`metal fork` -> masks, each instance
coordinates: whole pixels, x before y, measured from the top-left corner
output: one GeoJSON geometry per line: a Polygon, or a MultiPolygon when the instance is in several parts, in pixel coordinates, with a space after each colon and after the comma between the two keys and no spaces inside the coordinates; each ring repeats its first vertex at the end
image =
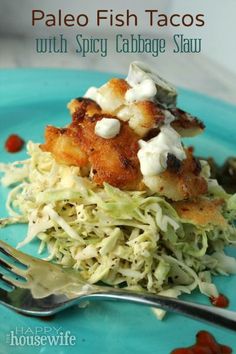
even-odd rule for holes
{"type": "Polygon", "coordinates": [[[65,269],[60,266],[25,254],[19,251],[0,240],[0,280],[2,289],[0,289],[0,303],[22,314],[33,316],[49,316],[81,302],[95,300],[105,300],[126,301],[163,309],[167,311],[179,313],[186,316],[236,331],[236,312],[190,302],[164,296],[141,292],[137,292],[105,286],[90,285],[85,283],[81,278],[78,271],[65,269]]]}

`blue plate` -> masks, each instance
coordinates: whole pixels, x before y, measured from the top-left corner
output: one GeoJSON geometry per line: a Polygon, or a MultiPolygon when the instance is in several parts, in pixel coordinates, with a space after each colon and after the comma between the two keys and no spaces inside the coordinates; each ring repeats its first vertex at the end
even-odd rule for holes
{"type": "MultiPolygon", "coordinates": [[[[179,315],[168,314],[162,322],[158,321],[151,309],[127,303],[96,302],[85,308],[74,308],[60,314],[48,321],[21,316],[3,307],[0,307],[1,318],[0,325],[0,353],[16,354],[25,353],[53,353],[57,350],[59,354],[70,353],[90,354],[94,353],[113,354],[147,353],[169,354],[174,348],[188,346],[194,343],[196,333],[200,330],[207,330],[213,333],[219,342],[226,344],[236,351],[236,337],[235,333],[206,325],[183,317],[179,315]],[[62,337],[66,331],[77,338],[70,346],[48,343],[44,346],[38,346],[33,342],[27,342],[24,338],[31,335],[35,341],[36,334],[43,334],[56,337],[58,330],[62,337]]],[[[65,105],[71,98],[82,96],[86,89],[91,86],[99,86],[112,76],[108,74],[95,72],[84,72],[72,70],[24,70],[5,70],[0,72],[0,161],[11,161],[22,159],[26,157],[25,151],[15,154],[9,154],[4,151],[4,142],[10,133],[18,133],[26,141],[30,139],[36,142],[43,142],[44,126],[50,124],[62,126],[68,123],[70,118],[65,105]]],[[[236,127],[236,107],[205,96],[180,89],[179,106],[202,119],[206,123],[207,129],[203,135],[186,142],[196,147],[196,153],[202,156],[211,156],[221,162],[230,155],[236,155],[235,145],[236,127]]],[[[236,309],[236,276],[218,277],[215,280],[220,291],[230,298],[230,309],[236,309]]],[[[25,235],[27,226],[21,225],[0,229],[0,238],[15,246],[25,235]]],[[[0,187],[0,216],[6,215],[5,206],[5,199],[8,191],[0,187]]],[[[198,301],[208,304],[208,299],[196,292],[187,298],[193,301],[198,301]]],[[[36,241],[22,249],[36,256],[38,243],[36,241]]]]}

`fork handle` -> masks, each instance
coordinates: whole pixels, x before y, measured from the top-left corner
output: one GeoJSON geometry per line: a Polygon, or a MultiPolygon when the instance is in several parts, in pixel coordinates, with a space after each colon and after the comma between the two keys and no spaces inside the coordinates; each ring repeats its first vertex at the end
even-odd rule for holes
{"type": "Polygon", "coordinates": [[[231,330],[236,331],[236,312],[200,304],[181,300],[174,298],[158,295],[149,294],[143,293],[139,293],[127,290],[117,289],[107,289],[105,290],[99,290],[86,295],[81,297],[80,300],[83,298],[87,300],[105,300],[126,301],[140,304],[152,307],[159,308],[166,310],[166,311],[179,313],[191,318],[207,322],[211,324],[220,326],[231,330]]]}

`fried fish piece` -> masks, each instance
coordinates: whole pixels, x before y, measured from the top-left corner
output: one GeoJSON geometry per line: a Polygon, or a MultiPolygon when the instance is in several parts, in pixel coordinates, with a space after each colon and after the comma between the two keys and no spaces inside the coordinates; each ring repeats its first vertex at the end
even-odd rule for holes
{"type": "Polygon", "coordinates": [[[186,220],[189,220],[197,225],[207,226],[209,224],[221,227],[223,228],[227,226],[227,222],[222,214],[222,209],[224,202],[222,199],[217,199],[211,200],[201,197],[194,200],[180,201],[172,203],[172,205],[175,209],[180,217],[186,220]]]}
{"type": "Polygon", "coordinates": [[[171,124],[172,127],[183,137],[192,137],[200,134],[204,131],[205,127],[204,123],[195,117],[192,116],[188,113],[180,109],[176,108],[175,109],[171,109],[169,110],[171,114],[175,117],[175,119],[171,124]]]}
{"type": "MultiPolygon", "coordinates": [[[[92,92],[91,97],[96,100],[96,101],[101,107],[103,111],[109,114],[117,116],[121,121],[127,121],[129,125],[139,137],[143,137],[147,135],[150,130],[158,127],[164,122],[165,116],[163,109],[152,101],[140,101],[132,103],[127,103],[125,96],[127,92],[132,87],[123,79],[113,78],[104,85],[97,89],[96,93],[92,92]]],[[[70,113],[72,114],[74,113],[73,106],[69,105],[70,113]]]]}
{"type": "Polygon", "coordinates": [[[174,201],[190,199],[207,192],[208,188],[207,182],[204,177],[200,176],[201,167],[197,159],[194,158],[192,149],[190,147],[189,149],[185,149],[186,153],[186,158],[182,162],[176,159],[176,157],[174,162],[172,154],[172,160],[168,155],[167,165],[167,169],[161,174],[156,176],[144,177],[144,182],[149,188],[153,192],[157,192],[159,195],[164,196],[174,201]]]}
{"type": "Polygon", "coordinates": [[[125,95],[129,88],[130,90],[130,85],[123,79],[117,78],[113,78],[104,85],[100,87],[98,91],[100,96],[100,103],[103,111],[107,112],[108,113],[116,115],[118,110],[120,110],[125,104],[125,95]]]}
{"type": "MultiPolygon", "coordinates": [[[[177,160],[174,156],[168,156],[168,169],[161,174],[156,176],[143,178],[141,174],[139,161],[137,155],[139,148],[138,142],[140,137],[130,126],[127,122],[120,120],[121,128],[119,134],[111,139],[105,139],[95,134],[95,127],[97,122],[103,118],[117,118],[103,111],[92,99],[80,98],[70,102],[70,109],[74,112],[72,115],[72,122],[67,128],[63,129],[52,127],[47,127],[45,135],[46,141],[42,148],[45,151],[50,151],[58,162],[90,169],[93,181],[100,186],[105,182],[121,189],[138,190],[148,188],[152,191],[175,201],[196,197],[207,192],[207,182],[200,174],[201,167],[197,161],[193,156],[191,149],[186,150],[187,158],[181,162],[177,160]]],[[[142,109],[147,109],[147,102],[138,102],[142,109]]],[[[157,120],[162,119],[158,115],[157,120]]],[[[152,114],[152,118],[156,115],[152,114]]]]}
{"type": "Polygon", "coordinates": [[[135,132],[140,138],[147,137],[151,131],[158,132],[160,126],[164,123],[165,119],[165,114],[163,110],[157,105],[150,101],[139,101],[141,102],[134,103],[126,106],[117,113],[117,117],[118,117],[124,121],[128,121],[129,125],[135,132]]]}
{"type": "MultiPolygon", "coordinates": [[[[118,78],[113,78],[98,89],[94,88],[87,91],[86,95],[97,102],[103,111],[116,116],[123,121],[127,121],[129,125],[142,139],[150,136],[154,136],[165,119],[170,119],[174,120],[171,124],[174,129],[183,137],[191,137],[202,133],[204,129],[204,125],[201,121],[182,110],[177,108],[167,109],[155,100],[151,101],[146,100],[128,103],[126,99],[126,93],[131,87],[126,80],[118,78]]],[[[76,100],[72,100],[68,106],[72,115],[75,111],[77,106],[76,100]]]]}
{"type": "Polygon", "coordinates": [[[80,97],[73,99],[68,103],[67,107],[72,115],[77,111],[80,111],[83,116],[86,113],[87,116],[93,116],[93,115],[101,112],[101,108],[94,100],[87,98],[83,97],[80,97]]]}
{"type": "Polygon", "coordinates": [[[105,139],[100,137],[95,134],[95,126],[97,122],[103,118],[115,118],[103,112],[92,100],[84,99],[80,99],[72,103],[74,106],[73,121],[66,129],[60,129],[50,126],[46,128],[45,136],[46,140],[45,144],[41,146],[42,150],[51,152],[58,162],[70,165],[75,165],[81,167],[91,167],[92,179],[96,184],[101,185],[105,182],[122,189],[140,189],[142,185],[141,180],[142,179],[139,162],[137,155],[139,147],[138,142],[139,138],[126,122],[121,122],[121,128],[119,134],[115,137],[111,139],[105,139]]]}
{"type": "Polygon", "coordinates": [[[142,176],[141,175],[139,161],[137,155],[139,147],[138,142],[139,138],[132,130],[126,122],[121,122],[121,127],[118,135],[111,139],[105,139],[100,137],[95,134],[95,126],[98,121],[105,117],[108,118],[114,118],[103,113],[89,118],[85,115],[82,119],[78,111],[73,114],[73,121],[69,129],[77,132],[78,142],[81,148],[88,156],[89,163],[91,164],[92,178],[96,184],[101,185],[105,182],[122,189],[140,189],[142,176]]]}
{"type": "Polygon", "coordinates": [[[72,165],[81,167],[85,167],[89,166],[88,156],[85,152],[81,150],[80,146],[78,144],[77,139],[72,136],[74,135],[68,134],[68,128],[62,128],[62,129],[52,126],[47,126],[45,130],[45,143],[40,146],[43,151],[51,152],[57,162],[68,165],[72,165]]]}
{"type": "MultiPolygon", "coordinates": [[[[52,126],[47,126],[45,132],[45,144],[41,144],[41,149],[52,153],[54,157],[57,162],[69,165],[73,165],[81,167],[89,167],[89,162],[87,153],[81,149],[76,132],[68,128],[62,128],[62,129],[52,126]]],[[[76,111],[81,113],[82,118],[85,114],[89,117],[95,114],[100,114],[101,110],[97,103],[92,100],[83,98],[77,98],[69,103],[70,110],[74,112],[76,111]]]]}

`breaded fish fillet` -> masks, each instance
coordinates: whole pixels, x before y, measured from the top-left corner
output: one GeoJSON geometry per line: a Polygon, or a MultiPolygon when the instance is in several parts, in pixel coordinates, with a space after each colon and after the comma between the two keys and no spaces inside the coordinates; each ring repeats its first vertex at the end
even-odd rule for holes
{"type": "Polygon", "coordinates": [[[180,217],[187,220],[190,220],[197,225],[205,226],[209,224],[222,227],[223,228],[227,226],[227,222],[223,216],[221,211],[224,201],[220,199],[211,200],[201,197],[203,198],[198,198],[194,200],[182,201],[176,202],[172,204],[175,209],[180,217]]]}
{"type": "MultiPolygon", "coordinates": [[[[136,102],[128,103],[125,98],[127,92],[131,87],[126,80],[118,78],[114,78],[96,90],[96,100],[104,112],[117,116],[121,120],[126,121],[139,137],[144,138],[148,136],[153,136],[154,134],[163,122],[167,115],[170,119],[171,116],[174,120],[171,124],[174,129],[183,137],[191,137],[202,133],[204,129],[204,124],[199,120],[188,113],[176,108],[172,109],[167,109],[157,103],[159,102],[145,100],[136,102]]],[[[76,105],[76,100],[72,100],[68,106],[69,109],[72,115],[75,111],[74,108],[76,105]]]]}
{"type": "Polygon", "coordinates": [[[57,161],[62,163],[84,167],[87,165],[91,166],[92,178],[96,184],[101,185],[105,182],[122,189],[140,189],[141,181],[142,178],[137,154],[139,147],[138,142],[139,138],[129,126],[126,122],[121,122],[121,126],[120,133],[115,137],[111,139],[103,139],[95,134],[95,126],[98,121],[105,117],[110,118],[107,114],[101,112],[98,107],[97,111],[93,101],[85,99],[86,100],[77,100],[77,107],[73,115],[73,121],[66,129],[60,129],[53,127],[47,127],[45,135],[46,141],[42,148],[44,151],[48,151],[52,153],[57,161]],[[90,115],[91,112],[95,114],[90,115]]]}
{"type": "Polygon", "coordinates": [[[181,162],[174,157],[176,156],[170,155],[168,157],[167,164],[167,168],[164,172],[159,175],[144,178],[145,184],[153,191],[172,200],[176,201],[181,200],[190,199],[199,195],[207,193],[208,187],[205,178],[200,175],[201,169],[200,163],[193,157],[191,148],[185,150],[186,152],[186,159],[181,162]]]}
{"type": "Polygon", "coordinates": [[[45,130],[45,144],[40,146],[43,151],[47,151],[52,153],[56,161],[63,164],[69,165],[73,165],[81,167],[88,167],[89,163],[87,154],[81,150],[80,146],[78,143],[76,138],[74,138],[72,134],[70,136],[68,133],[68,128],[62,128],[62,129],[52,126],[47,126],[45,130]]]}
{"type": "Polygon", "coordinates": [[[184,200],[198,196],[207,192],[207,181],[200,175],[201,167],[199,163],[193,156],[191,149],[186,150],[186,159],[182,161],[177,160],[173,155],[168,155],[167,170],[159,175],[151,177],[143,177],[141,174],[139,161],[137,155],[139,148],[138,142],[140,138],[127,122],[120,120],[121,128],[119,134],[111,139],[105,139],[95,134],[95,127],[97,122],[105,117],[109,119],[114,117],[103,111],[92,99],[79,98],[70,102],[70,110],[73,111],[72,117],[73,121],[67,128],[61,129],[55,127],[47,126],[45,134],[46,142],[42,146],[42,150],[51,152],[57,161],[69,165],[74,165],[90,170],[90,176],[96,184],[101,186],[105,182],[121,189],[132,190],[140,190],[149,188],[150,190],[175,201],[184,200]]]}

